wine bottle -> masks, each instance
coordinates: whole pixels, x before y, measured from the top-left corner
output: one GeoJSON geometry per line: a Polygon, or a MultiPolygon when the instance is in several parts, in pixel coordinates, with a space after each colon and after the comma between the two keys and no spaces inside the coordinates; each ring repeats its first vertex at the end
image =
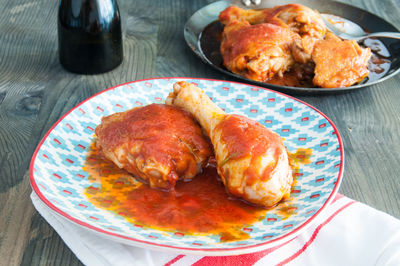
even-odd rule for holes
{"type": "Polygon", "coordinates": [[[58,31],[59,59],[62,66],[69,71],[82,74],[95,74],[107,72],[115,68],[122,62],[123,54],[120,14],[116,0],[60,0],[58,16],[58,31]]]}

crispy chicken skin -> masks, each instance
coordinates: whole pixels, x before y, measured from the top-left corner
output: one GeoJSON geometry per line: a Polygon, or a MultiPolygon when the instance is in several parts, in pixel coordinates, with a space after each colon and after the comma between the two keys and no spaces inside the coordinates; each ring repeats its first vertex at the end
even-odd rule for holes
{"type": "Polygon", "coordinates": [[[344,87],[353,85],[355,83],[359,82],[369,74],[367,67],[369,58],[371,57],[371,52],[370,48],[362,48],[353,40],[342,40],[333,34],[328,33],[324,40],[318,41],[316,44],[312,54],[312,58],[315,63],[315,75],[313,81],[315,85],[327,88],[344,87]]]}
{"type": "Polygon", "coordinates": [[[268,207],[274,206],[284,197],[289,196],[292,182],[292,174],[288,159],[288,155],[280,137],[257,122],[243,116],[227,114],[210,100],[208,96],[199,88],[186,82],[177,82],[174,86],[174,92],[170,93],[166,103],[180,107],[194,115],[210,138],[214,149],[218,172],[228,192],[251,203],[268,207]]]}
{"type": "Polygon", "coordinates": [[[102,151],[105,157],[114,162],[117,166],[126,170],[142,181],[144,181],[153,187],[169,190],[174,187],[175,183],[178,179],[189,180],[202,171],[202,167],[206,164],[208,158],[212,153],[211,146],[202,132],[200,127],[189,113],[177,107],[160,104],[153,104],[137,108],[103,117],[100,125],[96,127],[97,145],[102,151]]]}
{"type": "Polygon", "coordinates": [[[285,28],[270,24],[264,23],[255,25],[251,25],[246,21],[235,20],[226,25],[223,32],[220,50],[223,57],[224,65],[232,72],[243,76],[253,80],[262,81],[267,81],[277,74],[281,76],[294,62],[291,53],[291,44],[296,34],[285,28]]]}

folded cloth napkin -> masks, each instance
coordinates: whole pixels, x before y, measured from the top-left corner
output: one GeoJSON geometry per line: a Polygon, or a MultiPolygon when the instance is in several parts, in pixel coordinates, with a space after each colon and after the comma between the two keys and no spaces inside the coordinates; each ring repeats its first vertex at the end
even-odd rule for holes
{"type": "Polygon", "coordinates": [[[278,246],[261,251],[244,255],[215,257],[177,254],[166,252],[154,251],[123,244],[106,239],[58,215],[43,203],[33,191],[30,197],[36,209],[55,230],[80,260],[87,265],[194,265],[198,266],[205,265],[400,265],[400,220],[370,207],[341,195],[337,195],[333,202],[321,216],[316,218],[312,224],[298,236],[278,246]]]}

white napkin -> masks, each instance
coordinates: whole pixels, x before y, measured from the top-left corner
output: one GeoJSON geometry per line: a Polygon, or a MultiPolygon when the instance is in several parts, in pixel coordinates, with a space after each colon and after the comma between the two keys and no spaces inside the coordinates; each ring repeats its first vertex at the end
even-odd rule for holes
{"type": "Polygon", "coordinates": [[[259,252],[243,255],[214,257],[187,255],[156,251],[136,247],[118,243],[104,238],[86,229],[79,226],[55,213],[40,200],[34,191],[30,197],[36,209],[55,230],[84,265],[194,265],[198,266],[205,265],[400,265],[400,220],[361,203],[352,200],[339,194],[325,212],[319,217],[301,234],[295,238],[281,245],[259,252]]]}

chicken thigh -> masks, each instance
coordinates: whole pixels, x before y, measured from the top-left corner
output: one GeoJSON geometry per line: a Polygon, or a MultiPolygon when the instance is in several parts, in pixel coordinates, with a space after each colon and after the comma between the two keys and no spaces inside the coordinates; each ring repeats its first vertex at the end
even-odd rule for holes
{"type": "Polygon", "coordinates": [[[178,179],[189,180],[202,171],[202,167],[206,164],[208,158],[212,153],[211,145],[202,132],[200,127],[189,113],[174,106],[159,104],[153,104],[137,108],[103,117],[100,125],[96,127],[97,140],[96,144],[102,151],[105,157],[113,162],[119,167],[124,169],[131,173],[138,179],[147,183],[152,187],[170,190],[178,179]]]}
{"type": "Polygon", "coordinates": [[[253,80],[260,81],[267,81],[277,75],[282,76],[285,71],[294,63],[291,53],[291,45],[296,34],[285,28],[266,23],[254,25],[250,25],[247,21],[241,21],[235,20],[226,25],[223,32],[220,50],[223,58],[224,65],[232,72],[253,80]]]}
{"type": "Polygon", "coordinates": [[[234,21],[246,21],[253,25],[257,24],[268,23],[276,25],[287,29],[295,33],[299,34],[299,38],[294,38],[292,50],[294,61],[301,63],[306,63],[310,61],[313,48],[316,41],[323,38],[326,32],[326,28],[324,23],[318,12],[300,4],[289,4],[271,8],[256,10],[251,9],[247,10],[234,6],[229,7],[220,13],[219,19],[225,26],[234,21]]]}
{"type": "Polygon", "coordinates": [[[333,34],[329,32],[324,39],[317,42],[312,53],[312,58],[315,63],[315,74],[313,82],[316,86],[320,86],[326,88],[345,87],[350,86],[364,79],[369,74],[368,67],[368,62],[371,56],[371,52],[370,48],[363,48],[358,45],[356,41],[352,40],[342,40],[333,34]]]}
{"type": "Polygon", "coordinates": [[[226,25],[235,20],[246,21],[253,25],[264,23],[269,23],[288,28],[293,31],[298,33],[302,36],[307,35],[322,39],[326,32],[326,28],[324,23],[318,12],[300,4],[289,4],[287,5],[277,6],[270,8],[257,10],[251,9],[247,10],[234,6],[230,6],[220,13],[219,18],[220,22],[226,25]]]}
{"type": "Polygon", "coordinates": [[[227,114],[209,99],[207,95],[199,88],[186,82],[179,82],[174,85],[174,92],[170,93],[166,103],[181,107],[194,115],[210,138],[213,146],[217,163],[217,170],[228,192],[251,203],[268,207],[273,206],[285,197],[289,196],[292,182],[292,173],[289,163],[287,151],[279,135],[266,128],[259,123],[243,116],[227,114]]]}

